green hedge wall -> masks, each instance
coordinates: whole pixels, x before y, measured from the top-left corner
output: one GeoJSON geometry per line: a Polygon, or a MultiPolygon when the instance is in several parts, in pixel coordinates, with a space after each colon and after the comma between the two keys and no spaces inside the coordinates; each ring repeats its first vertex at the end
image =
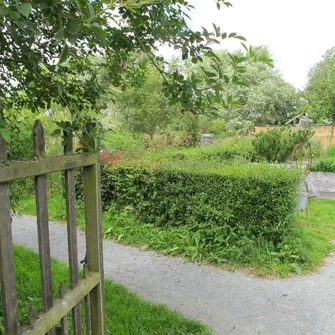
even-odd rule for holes
{"type": "MultiPolygon", "coordinates": [[[[222,167],[223,164],[209,167],[200,163],[189,165],[176,164],[157,168],[143,167],[115,167],[107,163],[103,164],[101,169],[102,201],[105,208],[114,203],[121,209],[128,208],[136,213],[143,222],[156,224],[160,226],[170,226],[186,225],[195,230],[204,229],[210,231],[211,238],[226,238],[246,236],[250,238],[257,238],[261,237],[274,242],[279,242],[283,234],[291,227],[293,215],[296,208],[297,191],[300,179],[298,170],[258,164],[222,167]]],[[[80,182],[76,195],[81,195],[80,182]]]]}

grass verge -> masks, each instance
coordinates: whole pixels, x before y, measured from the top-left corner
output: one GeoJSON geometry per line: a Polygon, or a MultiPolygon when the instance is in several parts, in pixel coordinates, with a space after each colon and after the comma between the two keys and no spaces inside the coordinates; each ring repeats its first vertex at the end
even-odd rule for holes
{"type": "MultiPolygon", "coordinates": [[[[293,273],[301,274],[316,270],[323,262],[324,258],[329,255],[334,248],[333,240],[335,240],[335,201],[327,199],[311,199],[308,218],[305,213],[297,213],[295,228],[276,246],[262,241],[254,241],[247,239],[241,240],[238,244],[225,247],[221,240],[217,245],[206,245],[206,236],[202,235],[201,230],[193,232],[185,227],[163,228],[141,222],[129,211],[118,212],[112,207],[103,214],[103,229],[105,237],[126,244],[136,245],[144,249],[152,249],[172,256],[181,255],[193,261],[204,261],[233,268],[240,267],[247,268],[259,275],[265,275],[285,277],[293,273]]],[[[50,198],[49,203],[49,213],[52,220],[65,221],[64,201],[59,194],[50,198]]],[[[26,199],[19,204],[18,209],[19,213],[35,214],[35,206],[34,199],[26,199]]],[[[78,203],[78,225],[84,228],[84,220],[81,203],[78,203]]]]}
{"type": "MultiPolygon", "coordinates": [[[[106,280],[105,285],[105,291],[107,318],[107,334],[127,335],[131,334],[138,335],[146,334],[151,335],[165,334],[167,335],[178,334],[183,335],[188,334],[209,335],[210,331],[202,323],[187,318],[177,312],[169,310],[166,306],[153,304],[145,301],[135,294],[130,292],[122,286],[110,280],[106,280]]],[[[17,245],[14,249],[15,257],[15,269],[20,325],[27,322],[27,313],[29,305],[33,305],[39,312],[41,309],[41,297],[39,263],[38,255],[34,252],[17,245]]],[[[67,265],[61,261],[52,260],[52,264],[53,284],[55,296],[57,296],[57,292],[60,282],[64,282],[67,288],[69,285],[69,270],[67,265]]],[[[0,321],[2,321],[2,306],[0,306],[0,321]]]]}

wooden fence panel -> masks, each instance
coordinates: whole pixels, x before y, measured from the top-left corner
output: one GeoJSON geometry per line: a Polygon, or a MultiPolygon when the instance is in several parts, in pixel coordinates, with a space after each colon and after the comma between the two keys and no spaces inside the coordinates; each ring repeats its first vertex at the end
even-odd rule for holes
{"type": "MultiPolygon", "coordinates": [[[[5,322],[4,326],[6,334],[17,334],[18,330],[18,324],[17,303],[15,282],[14,265],[13,244],[12,240],[11,219],[10,208],[9,187],[8,183],[0,183],[0,259],[0,266],[1,284],[2,296],[3,314],[5,322]]],[[[3,162],[7,160],[7,156],[6,143],[0,134],[0,161],[3,162]]]]}
{"type": "Polygon", "coordinates": [[[85,300],[87,335],[102,335],[106,334],[102,240],[100,183],[99,158],[98,154],[83,154],[73,155],[72,134],[67,133],[63,157],[45,158],[44,131],[40,121],[36,121],[33,131],[33,140],[35,160],[20,162],[6,162],[6,146],[4,140],[0,137],[0,254],[0,263],[2,298],[6,335],[14,335],[23,334],[28,335],[59,334],[68,335],[67,315],[72,311],[73,327],[73,334],[81,335],[80,301],[85,300]],[[18,322],[11,223],[10,210],[9,181],[35,176],[35,188],[40,266],[43,313],[38,315],[31,305],[28,311],[28,326],[19,328],[18,322]],[[70,274],[70,289],[66,290],[62,283],[59,290],[59,298],[53,299],[51,260],[48,211],[46,174],[58,171],[64,171],[66,196],[68,243],[70,274]],[[83,167],[86,234],[87,266],[85,266],[85,277],[79,281],[77,236],[76,225],[76,212],[74,168],[83,167]]]}

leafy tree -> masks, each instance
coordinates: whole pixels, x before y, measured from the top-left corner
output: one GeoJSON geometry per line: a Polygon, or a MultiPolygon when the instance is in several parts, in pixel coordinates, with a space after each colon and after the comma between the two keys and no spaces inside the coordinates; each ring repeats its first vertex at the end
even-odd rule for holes
{"type": "Polygon", "coordinates": [[[329,145],[331,145],[334,133],[335,119],[335,46],[325,53],[321,61],[316,64],[310,71],[308,83],[305,92],[305,97],[309,104],[310,115],[316,122],[327,123],[332,123],[332,133],[331,133],[329,145]]]}
{"type": "MultiPolygon", "coordinates": [[[[86,120],[88,110],[97,110],[97,102],[106,86],[102,86],[97,79],[98,65],[92,63],[90,55],[103,55],[108,68],[110,82],[115,86],[124,86],[125,76],[131,78],[137,75],[138,67],[125,67],[128,57],[139,50],[147,53],[152,63],[158,68],[159,59],[154,53],[159,43],[166,43],[179,50],[183,59],[191,59],[194,63],[203,61],[204,55],[213,59],[219,79],[224,79],[215,55],[209,45],[228,38],[245,39],[235,33],[227,34],[214,25],[214,32],[210,32],[205,29],[201,31],[192,31],[187,24],[187,11],[193,8],[187,0],[168,0],[164,1],[148,0],[75,0],[41,0],[19,1],[2,0],[0,4],[1,27],[0,32],[0,104],[2,108],[11,108],[13,104],[24,105],[33,110],[49,107],[52,103],[56,103],[70,110],[73,119],[72,127],[79,129],[86,120]]],[[[169,73],[160,68],[160,72],[164,79],[164,88],[167,96],[180,103],[185,110],[201,112],[210,110],[214,103],[229,103],[232,99],[222,94],[224,80],[215,80],[213,72],[204,72],[201,85],[196,78],[176,71],[169,73]]],[[[215,0],[219,9],[223,5],[230,7],[230,3],[223,0],[215,0]]],[[[237,70],[233,81],[239,82],[237,70]]]]}
{"type": "MultiPolygon", "coordinates": [[[[247,57],[241,50],[231,54],[226,51],[222,51],[217,53],[221,66],[225,69],[224,76],[226,83],[226,93],[228,98],[233,98],[232,103],[228,106],[219,107],[219,115],[225,119],[227,123],[237,124],[242,120],[256,124],[281,124],[287,121],[290,117],[296,113],[296,107],[297,101],[296,92],[292,85],[288,84],[273,67],[272,63],[268,61],[270,58],[269,50],[265,47],[248,48],[248,55],[253,54],[254,58],[247,57]],[[238,82],[232,75],[236,69],[239,73],[239,78],[238,82]],[[235,58],[234,64],[230,61],[235,58]]],[[[201,66],[207,70],[214,68],[211,59],[205,61],[201,66]]]]}
{"type": "Polygon", "coordinates": [[[166,99],[163,93],[163,87],[162,80],[158,71],[152,66],[149,67],[146,73],[146,78],[140,85],[134,86],[123,91],[116,92],[115,104],[111,107],[116,115],[122,126],[126,129],[138,134],[145,134],[149,135],[151,141],[152,141],[157,130],[164,130],[171,120],[174,113],[175,109],[169,105],[167,98],[166,99]]]}
{"type": "MultiPolygon", "coordinates": [[[[242,75],[242,79],[246,85],[242,86],[235,86],[231,88],[231,93],[235,99],[239,102],[240,106],[231,108],[230,113],[244,120],[252,121],[256,125],[275,125],[282,124],[289,120],[292,116],[296,114],[297,94],[293,86],[285,81],[277,70],[263,63],[251,63],[248,67],[248,71],[242,75]]],[[[256,50],[265,57],[270,57],[268,49],[261,47],[257,47],[256,50]]]]}

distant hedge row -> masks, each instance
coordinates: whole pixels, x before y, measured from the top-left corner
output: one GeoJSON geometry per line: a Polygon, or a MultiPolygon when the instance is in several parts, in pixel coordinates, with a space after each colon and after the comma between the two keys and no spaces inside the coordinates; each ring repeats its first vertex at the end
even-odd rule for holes
{"type": "Polygon", "coordinates": [[[312,166],[311,167],[311,171],[320,172],[335,172],[335,144],[327,149],[323,157],[313,162],[312,166]]]}
{"type": "Polygon", "coordinates": [[[323,158],[314,162],[313,163],[311,167],[311,171],[316,172],[335,172],[335,159],[326,157],[327,158],[323,158]]]}
{"type": "MultiPolygon", "coordinates": [[[[210,166],[198,165],[171,165],[157,168],[137,167],[116,167],[109,164],[103,164],[101,169],[102,201],[105,208],[114,202],[119,209],[130,208],[146,223],[153,223],[160,226],[174,226],[185,225],[195,230],[207,230],[211,238],[238,238],[245,236],[252,238],[264,238],[275,243],[280,241],[282,235],[291,227],[293,214],[296,208],[297,190],[299,182],[299,173],[295,170],[290,170],[286,168],[258,165],[249,165],[222,167],[222,165],[210,166]]],[[[77,188],[77,196],[82,197],[80,181],[77,188]]]]}

